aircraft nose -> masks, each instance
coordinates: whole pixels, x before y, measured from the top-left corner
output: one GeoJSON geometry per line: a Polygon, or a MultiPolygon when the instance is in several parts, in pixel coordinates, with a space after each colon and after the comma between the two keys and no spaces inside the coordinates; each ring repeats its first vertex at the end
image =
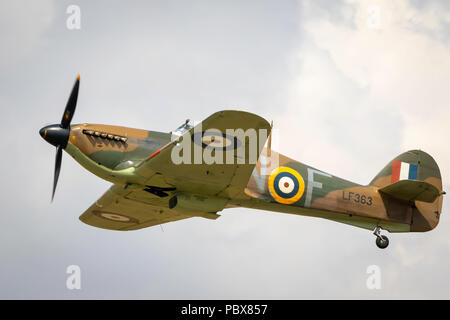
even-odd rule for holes
{"type": "Polygon", "coordinates": [[[69,136],[69,133],[70,129],[62,128],[59,124],[55,124],[53,125],[45,126],[39,130],[39,134],[40,134],[42,138],[50,144],[57,146],[61,145],[64,149],[66,147],[69,136]]]}
{"type": "Polygon", "coordinates": [[[39,131],[40,136],[45,139],[44,136],[45,138],[46,133],[44,128],[41,128],[39,131]]]}

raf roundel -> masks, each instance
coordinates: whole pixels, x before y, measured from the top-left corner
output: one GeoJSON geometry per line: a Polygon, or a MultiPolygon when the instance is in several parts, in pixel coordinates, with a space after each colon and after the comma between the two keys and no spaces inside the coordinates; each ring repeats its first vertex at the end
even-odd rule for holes
{"type": "Polygon", "coordinates": [[[274,169],[270,175],[268,181],[268,186],[271,196],[278,202],[284,204],[291,204],[297,202],[302,196],[304,192],[305,188],[304,180],[298,172],[291,168],[287,167],[279,167],[274,169]]]}
{"type": "Polygon", "coordinates": [[[135,219],[131,217],[129,217],[125,215],[111,212],[109,212],[94,210],[93,213],[95,215],[103,219],[104,219],[112,221],[127,223],[137,223],[139,222],[135,219]]]}

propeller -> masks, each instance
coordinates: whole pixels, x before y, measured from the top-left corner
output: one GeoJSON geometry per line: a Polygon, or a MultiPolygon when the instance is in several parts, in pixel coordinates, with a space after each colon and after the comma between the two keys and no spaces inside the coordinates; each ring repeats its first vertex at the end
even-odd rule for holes
{"type": "Polygon", "coordinates": [[[61,167],[62,157],[62,153],[63,149],[67,146],[68,141],[70,132],[70,124],[72,119],[75,112],[77,101],[80,82],[80,75],[78,75],[68,100],[64,111],[62,119],[60,124],[56,124],[48,125],[40,129],[39,133],[44,140],[56,147],[56,154],[55,163],[54,178],[52,196],[52,202],[53,200],[58,180],[61,167]]]}

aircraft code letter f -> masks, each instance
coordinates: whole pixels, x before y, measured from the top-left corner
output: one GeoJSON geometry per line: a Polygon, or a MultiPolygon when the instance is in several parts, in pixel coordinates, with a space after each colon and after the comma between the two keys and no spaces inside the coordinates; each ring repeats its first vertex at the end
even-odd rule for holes
{"type": "Polygon", "coordinates": [[[322,183],[315,181],[314,180],[314,174],[319,174],[328,177],[332,177],[331,175],[315,169],[309,168],[308,169],[308,175],[307,192],[304,206],[308,208],[310,207],[312,199],[313,189],[314,188],[322,189],[322,183]]]}

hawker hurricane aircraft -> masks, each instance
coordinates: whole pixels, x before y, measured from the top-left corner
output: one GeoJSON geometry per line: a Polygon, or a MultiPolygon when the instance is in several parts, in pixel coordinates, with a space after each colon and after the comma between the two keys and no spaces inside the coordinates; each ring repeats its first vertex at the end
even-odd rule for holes
{"type": "Polygon", "coordinates": [[[56,159],[52,199],[54,195],[60,170],[63,149],[93,174],[113,183],[110,189],[84,213],[80,216],[80,220],[89,225],[110,230],[134,230],[192,217],[215,219],[219,217],[217,213],[227,208],[242,207],[323,218],[374,231],[378,248],[387,248],[389,239],[380,233],[381,229],[391,232],[424,232],[434,229],[439,221],[444,193],[439,168],[431,156],[421,150],[412,150],[401,154],[388,163],[367,186],[342,179],[289,158],[271,150],[271,124],[260,116],[247,112],[228,110],[216,112],[195,126],[187,121],[177,129],[169,133],[143,130],[110,125],[84,124],[71,125],[77,101],[80,80],[78,76],[69,98],[60,124],[49,125],[40,130],[40,135],[49,143],[56,147],[56,159]]]}

